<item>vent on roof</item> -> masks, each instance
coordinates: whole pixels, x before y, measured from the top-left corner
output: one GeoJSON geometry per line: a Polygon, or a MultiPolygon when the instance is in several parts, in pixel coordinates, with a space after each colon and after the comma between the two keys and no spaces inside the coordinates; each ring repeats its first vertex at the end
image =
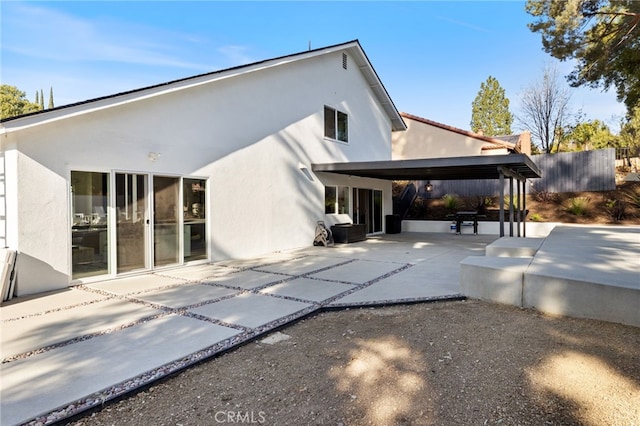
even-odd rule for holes
{"type": "Polygon", "coordinates": [[[346,53],[343,53],[342,56],[342,66],[346,71],[347,67],[347,57],[346,53]]]}

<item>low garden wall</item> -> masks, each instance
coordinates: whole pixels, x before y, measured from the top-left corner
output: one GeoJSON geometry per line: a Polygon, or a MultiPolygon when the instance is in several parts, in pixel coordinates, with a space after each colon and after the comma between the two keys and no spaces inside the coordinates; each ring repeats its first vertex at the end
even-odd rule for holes
{"type": "MultiPolygon", "coordinates": [[[[402,222],[402,232],[451,233],[455,235],[455,222],[450,221],[405,220],[404,220],[402,222]],[[454,229],[450,228],[453,223],[454,229]]],[[[526,222],[526,233],[527,237],[546,237],[558,223],[552,222],[526,222]]],[[[493,221],[478,221],[478,235],[494,235],[498,236],[500,233],[500,223],[493,221]]],[[[473,234],[473,226],[466,226],[462,225],[461,234],[473,234]]],[[[505,235],[509,235],[509,222],[505,222],[505,235]]],[[[517,235],[517,225],[514,221],[514,236],[517,235]]]]}

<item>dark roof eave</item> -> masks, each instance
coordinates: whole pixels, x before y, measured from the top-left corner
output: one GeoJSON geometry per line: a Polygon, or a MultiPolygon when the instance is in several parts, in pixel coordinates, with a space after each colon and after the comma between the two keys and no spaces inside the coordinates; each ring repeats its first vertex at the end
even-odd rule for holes
{"type": "Polygon", "coordinates": [[[70,112],[77,108],[81,108],[87,105],[93,105],[138,94],[142,95],[147,92],[172,86],[238,71],[244,69],[248,69],[272,62],[277,62],[283,60],[335,49],[358,50],[364,60],[359,66],[366,66],[371,72],[370,78],[374,80],[370,87],[377,95],[385,111],[391,120],[392,131],[401,131],[406,130],[407,126],[392,100],[369,59],[360,44],[358,39],[346,42],[268,59],[205,73],[145,87],[73,103],[4,119],[0,119],[0,124],[8,123],[33,117],[35,119],[49,117],[56,113],[70,112]]]}
{"type": "Polygon", "coordinates": [[[524,178],[541,178],[540,170],[527,155],[523,154],[458,157],[405,160],[395,160],[364,162],[312,164],[312,171],[317,172],[326,172],[388,180],[452,180],[475,179],[497,179],[501,176],[500,167],[505,168],[524,178]]]}

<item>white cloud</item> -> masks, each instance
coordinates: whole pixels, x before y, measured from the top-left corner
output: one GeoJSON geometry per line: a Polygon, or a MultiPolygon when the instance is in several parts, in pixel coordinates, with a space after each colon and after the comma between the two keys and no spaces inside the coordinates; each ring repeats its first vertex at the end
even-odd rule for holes
{"type": "Polygon", "coordinates": [[[247,53],[248,49],[246,46],[234,45],[227,45],[227,46],[218,47],[217,51],[226,57],[229,62],[238,65],[246,64],[251,63],[257,61],[247,53]]]}
{"type": "Polygon", "coordinates": [[[466,22],[445,17],[441,16],[435,16],[436,19],[453,24],[457,26],[459,26],[471,29],[475,31],[487,33],[489,33],[492,31],[490,29],[474,25],[466,22]]]}
{"type": "Polygon", "coordinates": [[[19,3],[7,3],[3,8],[3,51],[20,55],[27,58],[62,62],[87,61],[96,61],[163,66],[201,70],[208,69],[202,63],[185,59],[184,43],[190,43],[193,47],[202,42],[200,38],[191,34],[181,34],[141,25],[103,19],[93,20],[84,19],[49,8],[40,7],[19,3]]]}
{"type": "Polygon", "coordinates": [[[2,83],[13,85],[26,92],[29,99],[33,98],[36,90],[43,89],[48,97],[49,86],[54,88],[54,103],[58,106],[153,85],[219,69],[254,62],[245,46],[229,44],[221,47],[201,34],[175,31],[132,22],[118,21],[102,17],[89,19],[56,10],[53,2],[49,8],[26,3],[3,3],[2,24],[2,61],[1,65],[2,83]]]}

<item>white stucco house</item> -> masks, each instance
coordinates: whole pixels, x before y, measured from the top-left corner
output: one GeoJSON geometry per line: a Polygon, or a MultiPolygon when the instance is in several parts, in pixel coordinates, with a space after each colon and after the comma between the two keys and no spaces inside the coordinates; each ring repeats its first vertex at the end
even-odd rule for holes
{"type": "Polygon", "coordinates": [[[0,219],[0,245],[17,252],[16,296],[58,289],[78,283],[232,258],[247,258],[274,251],[312,245],[316,221],[323,220],[328,224],[349,221],[366,224],[369,235],[384,232],[384,216],[392,211],[391,181],[311,171],[313,163],[392,160],[392,133],[407,128],[358,40],[236,67],[3,120],[0,125],[3,209],[0,219]]]}

